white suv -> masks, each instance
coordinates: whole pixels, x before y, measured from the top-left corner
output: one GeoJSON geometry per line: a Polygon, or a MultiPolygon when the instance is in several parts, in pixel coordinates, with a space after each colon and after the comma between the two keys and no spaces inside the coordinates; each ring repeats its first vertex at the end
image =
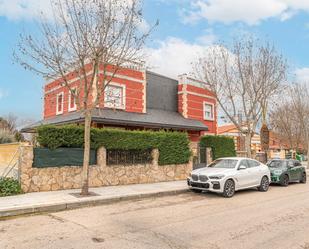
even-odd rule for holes
{"type": "Polygon", "coordinates": [[[213,192],[222,193],[224,197],[232,197],[236,191],[249,188],[257,187],[259,191],[265,192],[268,190],[270,182],[270,171],[267,166],[255,160],[247,158],[232,157],[228,158],[222,158],[216,160],[206,167],[198,169],[192,171],[190,175],[187,179],[188,186],[195,192],[209,191],[213,192]]]}

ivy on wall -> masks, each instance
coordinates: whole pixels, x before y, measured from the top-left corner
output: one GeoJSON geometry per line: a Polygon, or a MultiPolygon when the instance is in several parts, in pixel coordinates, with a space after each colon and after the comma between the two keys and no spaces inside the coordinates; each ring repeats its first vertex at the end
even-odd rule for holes
{"type": "Polygon", "coordinates": [[[213,159],[215,160],[215,159],[223,157],[232,157],[236,156],[235,146],[233,138],[232,138],[225,136],[216,136],[206,135],[208,136],[203,136],[200,141],[200,146],[203,147],[208,147],[212,148],[213,159]]]}

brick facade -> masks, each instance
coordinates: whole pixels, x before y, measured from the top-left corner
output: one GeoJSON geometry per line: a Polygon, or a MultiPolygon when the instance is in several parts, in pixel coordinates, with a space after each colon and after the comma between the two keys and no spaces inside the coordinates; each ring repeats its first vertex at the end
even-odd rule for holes
{"type": "MultiPolygon", "coordinates": [[[[160,77],[157,82],[147,82],[146,71],[145,69],[122,68],[117,71],[112,80],[109,86],[117,88],[123,98],[122,102],[123,108],[109,106],[104,99],[104,92],[101,96],[98,108],[102,109],[107,108],[118,109],[122,111],[133,113],[147,113],[148,104],[147,99],[147,93],[152,95],[152,104],[151,108],[155,108],[153,102],[155,100],[159,109],[170,110],[171,108],[165,106],[165,104],[160,104],[164,100],[171,98],[175,99],[175,112],[180,113],[186,119],[195,120],[199,121],[208,127],[208,131],[194,130],[187,130],[191,141],[198,141],[201,135],[208,134],[217,134],[217,105],[215,95],[208,89],[206,84],[202,82],[193,79],[184,74],[179,77],[178,81],[171,79],[174,83],[177,89],[173,90],[175,94],[172,96],[164,94],[164,89],[171,85],[159,85],[160,77]],[[154,90],[159,90],[159,95],[154,95],[154,90]],[[146,92],[151,83],[151,91],[146,92]],[[206,104],[207,110],[205,109],[206,104]]],[[[75,111],[79,111],[79,107],[74,105],[74,101],[70,97],[70,93],[66,86],[64,86],[62,80],[60,79],[46,84],[44,91],[44,119],[53,118],[60,115],[64,115],[75,111]]],[[[71,88],[78,88],[80,85],[77,75],[71,72],[67,77],[71,88]]],[[[113,70],[111,66],[107,68],[107,77],[111,77],[113,70]]],[[[103,82],[103,68],[100,68],[99,82],[103,82]]],[[[83,93],[83,89],[79,90],[79,101],[82,102],[83,93]]],[[[91,66],[88,67],[87,76],[91,78],[91,66]]]]}
{"type": "MultiPolygon", "coordinates": [[[[130,112],[136,112],[141,113],[145,112],[146,108],[145,95],[146,80],[144,71],[139,71],[132,69],[119,69],[111,81],[110,85],[116,85],[123,86],[125,90],[124,94],[125,98],[125,111],[130,112]]],[[[61,79],[59,79],[46,84],[44,90],[44,119],[53,117],[60,114],[56,112],[57,108],[57,95],[63,92],[63,111],[61,114],[66,114],[71,111],[69,109],[69,104],[70,96],[68,88],[65,86],[63,86],[61,79]]],[[[67,79],[71,88],[79,87],[79,81],[75,74],[68,74],[67,79]]],[[[102,93],[100,103],[98,107],[104,108],[104,95],[102,93]]],[[[80,93],[79,100],[82,101],[83,94],[83,90],[81,88],[80,93]]],[[[99,82],[103,82],[103,74],[101,73],[99,77],[99,82]]],[[[106,70],[111,73],[113,71],[112,68],[110,70],[106,70]]],[[[80,110],[77,106],[76,111],[80,110]]]]}
{"type": "MultiPolygon", "coordinates": [[[[184,75],[179,76],[178,95],[178,110],[185,118],[198,120],[204,123],[209,129],[207,133],[213,134],[217,134],[217,105],[216,101],[215,96],[212,92],[205,87],[205,83],[192,79],[188,77],[184,73],[184,75]],[[204,117],[204,104],[210,104],[213,108],[213,119],[208,119],[204,117]]],[[[191,132],[190,136],[194,142],[199,135],[195,132],[191,132]]]]}

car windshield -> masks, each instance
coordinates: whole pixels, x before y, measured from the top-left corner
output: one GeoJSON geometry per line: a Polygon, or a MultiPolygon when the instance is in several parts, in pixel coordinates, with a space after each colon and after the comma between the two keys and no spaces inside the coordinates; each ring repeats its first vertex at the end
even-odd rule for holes
{"type": "Polygon", "coordinates": [[[285,167],[287,163],[286,161],[278,160],[274,160],[272,161],[271,161],[268,163],[267,164],[269,167],[274,168],[278,168],[285,167]]]}
{"type": "Polygon", "coordinates": [[[235,159],[219,159],[217,160],[216,160],[209,165],[208,166],[208,167],[215,168],[225,168],[230,169],[235,168],[238,161],[235,159]]]}

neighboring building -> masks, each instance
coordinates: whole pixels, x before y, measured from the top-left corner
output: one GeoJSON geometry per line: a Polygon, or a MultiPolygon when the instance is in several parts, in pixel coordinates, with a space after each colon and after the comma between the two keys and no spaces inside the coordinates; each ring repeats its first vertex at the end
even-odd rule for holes
{"type": "MultiPolygon", "coordinates": [[[[235,150],[238,151],[245,151],[244,144],[244,136],[240,133],[238,129],[234,124],[228,123],[229,124],[224,124],[219,126],[218,129],[218,135],[223,135],[232,137],[234,140],[235,146],[235,150]]],[[[260,135],[256,133],[255,133],[252,138],[251,143],[251,150],[255,151],[257,153],[261,151],[261,146],[260,135]]]]}
{"type": "Polygon", "coordinates": [[[275,133],[271,131],[269,133],[269,143],[268,158],[278,158],[285,159],[289,153],[292,158],[296,157],[295,156],[295,151],[291,150],[290,149],[287,142],[279,138],[279,136],[275,133]]]}
{"type": "MultiPolygon", "coordinates": [[[[293,150],[289,147],[287,142],[282,139],[280,139],[278,135],[270,130],[269,135],[269,148],[267,154],[267,158],[279,158],[283,159],[287,157],[290,157],[295,158],[295,151],[293,150]]],[[[240,135],[239,131],[234,124],[228,123],[230,124],[225,124],[218,127],[218,135],[223,135],[233,137],[235,143],[235,147],[236,151],[244,151],[244,136],[240,135]]],[[[261,146],[260,135],[256,132],[252,138],[251,145],[252,152],[253,150],[255,153],[264,152],[262,151],[261,150],[261,146]]]]}
{"type": "MultiPolygon", "coordinates": [[[[151,129],[155,130],[164,129],[183,131],[188,132],[191,141],[198,141],[200,136],[206,133],[211,134],[216,134],[217,130],[217,110],[215,97],[213,93],[206,88],[206,84],[191,78],[184,74],[179,76],[179,80],[172,79],[152,72],[147,71],[140,65],[138,66],[134,65],[118,70],[111,83],[107,86],[99,104],[93,113],[93,126],[98,127],[116,127],[128,129],[151,129]]],[[[66,124],[70,123],[83,124],[84,120],[83,114],[78,108],[75,100],[69,92],[68,88],[63,86],[61,78],[60,79],[47,83],[44,90],[44,119],[22,130],[25,132],[33,132],[34,128],[42,124],[66,124]]],[[[70,83],[71,87],[79,87],[79,81],[73,73],[70,76],[70,83]]]]}

